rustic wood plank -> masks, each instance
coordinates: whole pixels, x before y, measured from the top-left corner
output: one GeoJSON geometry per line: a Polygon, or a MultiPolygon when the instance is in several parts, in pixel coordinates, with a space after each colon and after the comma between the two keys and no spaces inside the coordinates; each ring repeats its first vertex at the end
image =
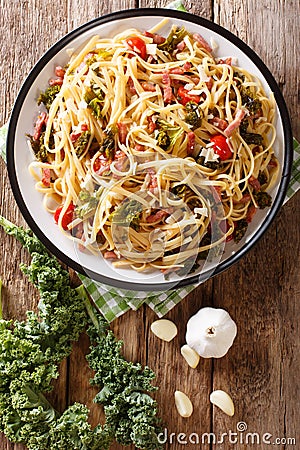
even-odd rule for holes
{"type": "MultiPolygon", "coordinates": [[[[236,414],[234,418],[229,418],[215,408],[213,414],[213,430],[218,435],[229,430],[237,432],[236,423],[243,420],[248,426],[248,432],[257,433],[262,437],[264,433],[271,433],[274,437],[296,437],[296,409],[299,399],[296,392],[297,383],[294,375],[299,365],[299,343],[292,340],[299,332],[299,324],[297,320],[299,313],[299,286],[299,273],[299,251],[295,253],[292,248],[299,248],[299,226],[285,228],[289,215],[294,211],[295,225],[299,219],[299,195],[283,208],[268,232],[252,250],[235,266],[214,280],[215,306],[222,307],[229,311],[237,322],[239,329],[237,338],[233,348],[225,358],[214,362],[214,389],[222,389],[231,392],[236,404],[236,414]]],[[[299,115],[299,106],[296,102],[291,87],[299,84],[299,77],[292,61],[296,59],[296,45],[292,45],[299,32],[297,22],[290,20],[296,10],[296,2],[260,2],[216,1],[214,11],[214,19],[246,41],[261,57],[270,69],[283,91],[289,108],[294,119],[299,115]]],[[[299,135],[299,123],[294,121],[294,132],[299,135]]],[[[239,443],[234,448],[245,449],[244,444],[239,443]]],[[[280,448],[286,448],[283,444],[280,448]]]]}
{"type": "MultiPolygon", "coordinates": [[[[128,313],[113,323],[112,328],[118,337],[124,339],[124,354],[129,359],[147,364],[157,373],[156,383],[160,388],[156,395],[163,422],[168,430],[168,443],[172,432],[176,434],[165,447],[174,450],[182,449],[182,444],[175,441],[179,433],[198,433],[236,431],[237,421],[246,421],[249,432],[272,433],[274,437],[296,436],[297,421],[299,349],[299,325],[296,320],[299,315],[299,226],[299,194],[284,207],[266,235],[240,263],[197,289],[166,316],[177,324],[179,333],[175,340],[168,344],[161,342],[149,331],[151,322],[157,318],[147,307],[128,313]],[[219,361],[202,360],[196,370],[188,368],[180,355],[180,347],[184,342],[186,321],[201,307],[212,304],[227,309],[237,322],[239,331],[235,344],[226,356],[219,361]],[[209,394],[212,388],[221,388],[231,392],[236,404],[236,416],[231,419],[209,405],[209,394]],[[175,389],[181,389],[191,396],[196,412],[188,419],[181,419],[175,410],[173,395],[175,389]]],[[[121,0],[112,3],[67,0],[60,2],[59,8],[49,0],[23,0],[17,3],[4,0],[1,2],[0,27],[6,33],[2,43],[2,68],[0,125],[7,120],[16,94],[23,80],[34,63],[48,47],[67,32],[87,21],[114,10],[132,8],[138,3],[133,0],[121,0]]],[[[298,0],[255,1],[219,0],[199,2],[184,2],[190,11],[216,21],[241,37],[259,54],[274,74],[284,93],[289,107],[296,136],[300,138],[299,107],[299,73],[294,69],[299,58],[297,51],[299,38],[298,0]]],[[[17,267],[20,261],[29,261],[28,256],[16,241],[0,232],[0,252],[2,260],[0,276],[4,281],[4,317],[23,318],[27,309],[35,308],[38,296],[35,290],[20,273],[17,267]]],[[[89,386],[88,379],[91,375],[84,360],[90,342],[82,335],[69,361],[62,362],[60,378],[56,381],[51,400],[58,410],[63,410],[68,402],[81,401],[91,407],[91,421],[93,425],[104,419],[100,409],[90,403],[96,391],[89,386]]],[[[23,221],[12,196],[4,164],[0,162],[1,183],[0,198],[2,214],[20,225],[23,221]]],[[[0,435],[0,448],[4,450],[23,450],[24,446],[10,444],[0,435]]],[[[140,6],[164,6],[167,2],[140,0],[140,6]]],[[[121,450],[121,446],[113,444],[112,450],[121,450]]],[[[189,443],[185,448],[198,448],[189,443]]],[[[236,449],[244,449],[245,445],[239,444],[236,449]]],[[[227,448],[218,444],[217,449],[227,448]]],[[[197,446],[204,449],[211,446],[197,446]]]]}

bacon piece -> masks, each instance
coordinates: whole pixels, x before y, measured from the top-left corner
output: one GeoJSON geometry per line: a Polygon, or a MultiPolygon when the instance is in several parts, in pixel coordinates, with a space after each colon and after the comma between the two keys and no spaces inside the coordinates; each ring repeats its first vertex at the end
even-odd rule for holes
{"type": "Polygon", "coordinates": [[[179,51],[183,51],[185,49],[186,45],[184,41],[182,39],[182,41],[178,43],[176,47],[179,51]]]}
{"type": "Polygon", "coordinates": [[[145,147],[141,144],[137,144],[139,143],[135,144],[135,150],[138,151],[144,151],[145,147]]]}
{"type": "Polygon", "coordinates": [[[165,88],[164,86],[163,95],[164,103],[166,104],[170,104],[172,102],[173,96],[173,92],[171,86],[166,86],[165,88]]]}
{"type": "Polygon", "coordinates": [[[238,201],[236,200],[233,201],[234,204],[244,204],[248,203],[251,199],[251,198],[250,194],[246,193],[247,194],[244,194],[242,198],[239,200],[238,201]]]}
{"type": "Polygon", "coordinates": [[[253,204],[249,206],[246,217],[246,221],[249,223],[251,222],[256,212],[256,209],[254,205],[253,204]]]}
{"type": "Polygon", "coordinates": [[[38,140],[40,138],[42,131],[43,127],[46,126],[48,117],[46,113],[44,112],[42,112],[38,117],[35,125],[33,137],[34,140],[38,140]]]}
{"type": "Polygon", "coordinates": [[[153,119],[153,115],[149,116],[147,116],[148,126],[148,130],[150,134],[152,134],[156,128],[156,124],[154,120],[153,119]]]}
{"type": "Polygon", "coordinates": [[[119,258],[118,257],[114,251],[106,251],[103,256],[104,256],[105,259],[111,259],[115,260],[119,258]]]}
{"type": "Polygon", "coordinates": [[[149,168],[147,169],[147,173],[149,173],[150,177],[150,179],[148,187],[149,190],[152,191],[158,187],[158,185],[156,173],[154,169],[149,168]]]}
{"type": "Polygon", "coordinates": [[[223,131],[228,127],[228,122],[225,120],[218,117],[214,117],[214,118],[209,120],[209,123],[213,125],[219,129],[223,131]]]}
{"type": "Polygon", "coordinates": [[[213,78],[211,77],[209,77],[209,79],[206,83],[206,85],[209,91],[211,91],[211,90],[213,86],[213,78]]]}
{"type": "Polygon", "coordinates": [[[156,88],[154,84],[150,82],[142,82],[141,85],[145,91],[154,92],[156,91],[156,88]]]}
{"type": "Polygon", "coordinates": [[[261,187],[259,180],[252,175],[251,175],[249,179],[249,183],[253,188],[256,191],[260,191],[261,187]]]}
{"type": "Polygon", "coordinates": [[[224,133],[226,137],[230,137],[232,135],[233,131],[237,129],[240,125],[246,114],[245,110],[243,109],[237,109],[236,113],[235,118],[228,126],[224,131],[224,133]]]}
{"type": "Polygon", "coordinates": [[[170,86],[171,84],[171,80],[169,75],[169,71],[168,70],[164,70],[162,73],[162,83],[167,86],[170,86]]]}
{"type": "Polygon", "coordinates": [[[158,34],[154,33],[151,33],[147,31],[146,30],[143,34],[144,36],[149,37],[153,39],[153,43],[158,45],[164,43],[166,39],[162,36],[158,34]]]}
{"type": "Polygon", "coordinates": [[[179,67],[177,68],[170,69],[170,73],[173,74],[183,75],[184,73],[184,69],[179,67]]]}
{"type": "Polygon", "coordinates": [[[55,75],[60,78],[64,78],[65,72],[65,70],[60,66],[56,66],[55,69],[55,75]]]}
{"type": "Polygon", "coordinates": [[[184,71],[189,71],[191,69],[192,65],[190,62],[185,62],[184,66],[183,67],[184,71]]]}
{"type": "Polygon", "coordinates": [[[51,177],[51,169],[45,168],[43,168],[42,171],[42,182],[45,187],[50,187],[51,177]]]}
{"type": "Polygon", "coordinates": [[[146,220],[148,223],[152,223],[156,222],[161,221],[166,217],[170,215],[170,214],[167,210],[161,209],[156,212],[157,213],[152,214],[146,218],[146,220]]]}
{"type": "Polygon", "coordinates": [[[193,154],[195,147],[195,133],[191,131],[187,134],[188,139],[187,146],[187,153],[189,156],[193,155],[193,154]]]}
{"type": "Polygon", "coordinates": [[[117,125],[119,133],[119,140],[121,144],[125,144],[126,142],[127,132],[128,134],[127,125],[125,123],[121,122],[120,121],[117,125]]]}
{"type": "Polygon", "coordinates": [[[133,95],[137,94],[137,92],[135,88],[134,83],[131,77],[129,77],[128,80],[128,82],[127,82],[130,93],[133,95]]]}
{"type": "Polygon", "coordinates": [[[226,64],[231,66],[232,64],[232,59],[233,58],[229,57],[225,59],[220,59],[218,60],[218,64],[226,64]]]}
{"type": "Polygon", "coordinates": [[[193,35],[193,39],[200,44],[200,46],[210,53],[212,52],[212,49],[205,39],[200,35],[201,34],[196,33],[194,34],[193,35]]]}
{"type": "Polygon", "coordinates": [[[49,80],[49,84],[50,86],[59,85],[61,86],[63,83],[63,78],[59,77],[57,78],[52,78],[49,80]]]}
{"type": "Polygon", "coordinates": [[[74,143],[76,142],[79,137],[80,137],[82,133],[80,132],[78,133],[72,132],[70,135],[71,142],[74,143]]]}
{"type": "Polygon", "coordinates": [[[88,125],[87,124],[83,124],[81,125],[81,129],[84,133],[84,131],[88,131],[88,125]]]}

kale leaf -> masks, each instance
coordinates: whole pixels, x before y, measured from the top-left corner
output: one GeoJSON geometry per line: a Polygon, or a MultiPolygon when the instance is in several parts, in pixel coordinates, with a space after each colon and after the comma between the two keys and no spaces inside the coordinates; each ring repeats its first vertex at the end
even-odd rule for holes
{"type": "Polygon", "coordinates": [[[37,100],[37,104],[39,105],[42,103],[43,103],[48,111],[49,111],[52,104],[55,98],[60,91],[61,90],[61,86],[59,85],[54,85],[49,87],[43,92],[41,92],[37,100]]]}

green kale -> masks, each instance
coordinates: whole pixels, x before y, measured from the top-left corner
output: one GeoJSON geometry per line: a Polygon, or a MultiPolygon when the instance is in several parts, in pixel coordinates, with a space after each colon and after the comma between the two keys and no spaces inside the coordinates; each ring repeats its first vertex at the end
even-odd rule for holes
{"type": "Polygon", "coordinates": [[[248,223],[245,219],[241,219],[243,220],[238,221],[234,231],[234,242],[237,243],[243,238],[248,228],[248,223]]]}
{"type": "Polygon", "coordinates": [[[156,402],[145,392],[155,390],[151,383],[155,374],[148,368],[126,361],[120,351],[122,345],[107,328],[108,324],[93,308],[83,286],[75,289],[70,286],[69,274],[47,251],[37,238],[29,231],[16,226],[0,216],[0,224],[8,234],[14,235],[31,254],[32,261],[29,267],[22,266],[23,270],[40,291],[39,313],[29,312],[25,322],[0,320],[0,430],[13,442],[24,444],[32,450],[107,450],[114,439],[123,444],[133,444],[140,449],[149,450],[159,449],[157,435],[160,431],[158,422],[156,402]],[[57,363],[70,354],[71,348],[70,341],[77,340],[87,323],[91,324],[88,331],[91,341],[91,352],[88,358],[90,366],[95,372],[93,383],[99,386],[101,390],[94,401],[103,404],[107,422],[103,426],[99,425],[92,429],[88,422],[88,409],[83,405],[76,403],[59,415],[42,394],[52,389],[51,379],[58,377],[57,363]]]}
{"type": "Polygon", "coordinates": [[[257,178],[261,186],[262,186],[267,183],[267,176],[264,172],[260,171],[259,170],[258,178],[257,178]]]}
{"type": "Polygon", "coordinates": [[[182,133],[184,131],[180,128],[182,127],[175,126],[164,120],[160,118],[156,118],[156,124],[158,128],[159,132],[157,136],[158,145],[165,150],[168,150],[169,147],[174,145],[176,141],[182,133]]]}
{"type": "Polygon", "coordinates": [[[243,106],[244,106],[248,109],[252,116],[253,115],[255,114],[262,109],[262,103],[252,91],[250,87],[244,87],[242,84],[239,89],[240,89],[241,97],[243,106]]]}
{"type": "Polygon", "coordinates": [[[75,209],[75,213],[76,213],[78,217],[82,218],[88,215],[90,215],[94,213],[97,207],[99,200],[99,196],[98,192],[93,192],[95,193],[91,194],[87,191],[84,190],[79,193],[78,200],[78,202],[75,209]]]}
{"type": "MultiPolygon", "coordinates": [[[[43,131],[40,136],[37,140],[33,138],[33,136],[28,134],[26,135],[30,140],[30,144],[34,154],[37,160],[43,162],[47,162],[48,160],[49,154],[44,143],[45,131],[43,131]]],[[[54,136],[52,132],[50,133],[49,142],[49,148],[52,149],[54,148],[54,136]]]]}
{"type": "Polygon", "coordinates": [[[185,122],[193,126],[193,129],[199,128],[201,125],[204,114],[202,108],[196,103],[192,101],[188,102],[187,102],[185,108],[186,106],[187,113],[185,117],[185,122]]]}
{"type": "Polygon", "coordinates": [[[50,108],[55,98],[60,91],[61,90],[61,86],[59,85],[49,86],[44,92],[41,92],[37,100],[37,104],[39,105],[42,103],[43,103],[48,111],[49,111],[50,108]]]}
{"type": "Polygon", "coordinates": [[[140,216],[143,209],[143,205],[136,200],[132,200],[126,199],[119,207],[115,209],[115,211],[110,214],[110,220],[114,223],[120,225],[126,226],[130,226],[136,229],[139,227],[140,216]]]}
{"type": "Polygon", "coordinates": [[[169,136],[167,132],[162,130],[158,132],[157,139],[157,145],[163,149],[164,150],[168,150],[171,144],[171,141],[169,136]]]}
{"type": "Polygon", "coordinates": [[[173,26],[168,36],[164,42],[160,44],[158,44],[158,48],[169,53],[172,53],[175,49],[178,43],[182,41],[185,36],[187,35],[187,30],[183,27],[178,28],[180,27],[173,26]]]}
{"type": "Polygon", "coordinates": [[[77,156],[79,158],[83,155],[86,149],[90,139],[91,133],[88,131],[84,131],[78,138],[75,142],[74,144],[74,148],[77,156]]]}
{"type": "Polygon", "coordinates": [[[185,198],[187,191],[187,185],[183,184],[178,184],[180,185],[172,186],[171,189],[171,193],[172,193],[177,197],[185,199],[185,198]]]}
{"type": "Polygon", "coordinates": [[[208,168],[212,170],[217,170],[222,168],[223,166],[223,164],[221,160],[213,161],[209,161],[205,162],[205,157],[203,156],[199,156],[196,158],[196,162],[200,165],[208,168]]]}
{"type": "Polygon", "coordinates": [[[260,209],[263,209],[267,207],[270,207],[272,203],[272,198],[267,192],[263,191],[258,191],[260,192],[254,192],[254,198],[257,204],[260,209]]]}
{"type": "Polygon", "coordinates": [[[97,118],[101,118],[101,108],[104,101],[104,94],[101,88],[95,84],[91,84],[91,86],[86,89],[84,96],[84,100],[92,111],[92,114],[97,118]]]}
{"type": "Polygon", "coordinates": [[[100,152],[103,153],[108,160],[113,160],[115,155],[115,150],[116,146],[115,137],[117,130],[116,130],[112,127],[105,131],[105,136],[103,140],[102,144],[100,148],[100,152]]]}
{"type": "Polygon", "coordinates": [[[247,144],[263,145],[263,138],[261,134],[254,133],[250,132],[247,131],[249,122],[247,119],[244,119],[241,123],[240,127],[239,128],[240,134],[241,136],[247,144]]]}

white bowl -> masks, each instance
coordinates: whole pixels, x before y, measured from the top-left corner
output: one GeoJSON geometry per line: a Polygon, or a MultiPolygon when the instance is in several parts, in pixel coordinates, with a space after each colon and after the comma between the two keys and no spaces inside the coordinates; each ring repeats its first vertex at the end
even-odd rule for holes
{"type": "MultiPolygon", "coordinates": [[[[283,202],[288,184],[292,158],[292,134],[287,109],[277,84],[268,69],[255,53],[244,43],[231,33],[219,26],[202,18],[186,13],[155,8],[117,12],[94,20],[69,33],[48,50],[33,68],[23,85],[16,100],[12,113],[9,128],[7,146],[7,159],[10,181],[16,200],[25,219],[33,231],[51,252],[68,265],[78,271],[106,284],[134,290],[169,290],[175,284],[180,286],[200,282],[215,274],[220,273],[242,257],[267,229],[283,202]],[[53,73],[55,66],[59,65],[64,66],[69,58],[65,49],[80,47],[87,39],[96,34],[107,38],[128,28],[149,29],[165,17],[169,17],[172,24],[185,27],[191,32],[200,33],[209,43],[211,38],[218,44],[218,48],[214,53],[215,57],[234,56],[238,58],[238,65],[259,77],[267,94],[273,92],[277,103],[276,140],[274,150],[280,164],[281,170],[277,184],[270,193],[273,199],[272,207],[258,212],[249,226],[246,237],[238,244],[228,244],[220,262],[214,267],[208,266],[197,275],[192,273],[175,282],[165,280],[161,273],[151,274],[138,273],[132,270],[116,269],[101,257],[79,252],[73,242],[60,233],[51,215],[44,210],[40,193],[35,190],[34,181],[28,171],[28,166],[32,160],[32,154],[28,149],[25,134],[33,131],[33,123],[39,109],[36,103],[40,90],[44,89],[53,73]]],[[[171,25],[169,25],[159,32],[166,35],[171,25]]]]}

